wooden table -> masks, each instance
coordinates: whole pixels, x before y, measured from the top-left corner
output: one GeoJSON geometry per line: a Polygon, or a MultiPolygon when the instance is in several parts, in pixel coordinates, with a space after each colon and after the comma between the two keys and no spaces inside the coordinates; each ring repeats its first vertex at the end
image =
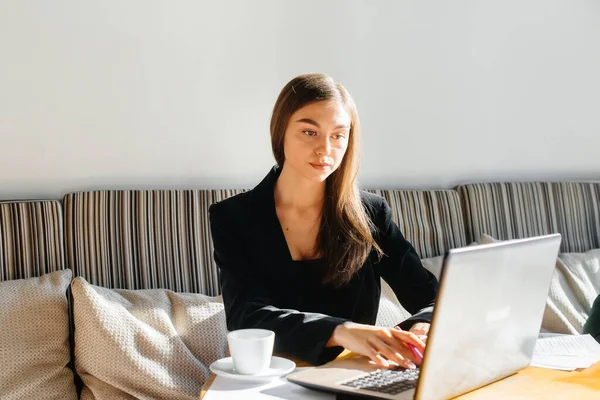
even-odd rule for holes
{"type": "MultiPolygon", "coordinates": [[[[562,371],[532,367],[528,367],[509,377],[458,397],[454,400],[498,399],[505,400],[554,399],[577,400],[600,400],[600,362],[584,370],[572,371],[562,371]]],[[[200,395],[200,400],[204,397],[216,376],[213,374],[204,385],[200,395]]],[[[297,362],[298,367],[311,365],[301,362],[297,362]]],[[[345,351],[339,357],[345,357],[351,354],[345,351]]]]}
{"type": "Polygon", "coordinates": [[[462,400],[487,399],[512,399],[516,400],[535,399],[596,400],[600,399],[600,362],[582,371],[562,371],[533,367],[528,367],[509,377],[456,398],[462,400]]]}

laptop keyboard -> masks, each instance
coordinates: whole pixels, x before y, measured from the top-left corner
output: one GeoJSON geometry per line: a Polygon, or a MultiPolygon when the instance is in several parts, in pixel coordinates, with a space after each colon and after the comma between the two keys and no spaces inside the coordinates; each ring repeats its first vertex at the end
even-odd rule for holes
{"type": "Polygon", "coordinates": [[[396,369],[382,369],[342,383],[340,384],[355,388],[394,395],[416,387],[419,374],[419,369],[407,369],[400,368],[396,369]]]}

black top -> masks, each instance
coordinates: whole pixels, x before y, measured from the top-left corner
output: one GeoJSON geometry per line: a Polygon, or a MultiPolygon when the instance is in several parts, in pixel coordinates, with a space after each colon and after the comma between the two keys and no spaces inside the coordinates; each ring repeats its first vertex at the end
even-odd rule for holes
{"type": "Polygon", "coordinates": [[[276,333],[275,352],[291,355],[314,364],[322,364],[335,358],[343,349],[339,347],[325,348],[336,326],[348,320],[371,325],[375,323],[380,299],[380,276],[390,285],[400,302],[413,316],[400,324],[403,329],[408,329],[417,321],[430,322],[438,284],[436,278],[423,267],[414,248],[403,236],[398,227],[392,220],[390,207],[382,197],[361,190],[361,197],[367,213],[375,225],[374,238],[385,254],[380,261],[374,249],[365,263],[348,284],[338,289],[319,284],[324,272],[321,260],[293,261],[275,209],[274,187],[281,170],[276,165],[259,185],[252,190],[213,204],[209,209],[211,230],[214,246],[214,256],[218,267],[228,329],[257,328],[270,329],[276,333]]]}

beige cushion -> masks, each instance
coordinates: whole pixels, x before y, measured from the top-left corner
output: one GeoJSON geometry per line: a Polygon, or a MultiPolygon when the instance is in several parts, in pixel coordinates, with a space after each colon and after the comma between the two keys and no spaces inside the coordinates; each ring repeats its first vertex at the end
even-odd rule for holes
{"type": "Polygon", "coordinates": [[[0,282],[0,396],[3,400],[18,399],[77,399],[72,371],[66,366],[70,362],[68,304],[66,294],[72,274],[68,269],[47,274],[37,278],[0,282]]]}
{"type": "Polygon", "coordinates": [[[227,355],[225,312],[223,305],[215,298],[197,294],[182,294],[162,289],[135,290],[109,289],[92,285],[79,276],[72,283],[75,335],[75,351],[76,369],[84,384],[81,399],[175,398],[180,399],[197,399],[203,384],[211,374],[207,366],[214,361],[227,355]]]}
{"type": "MultiPolygon", "coordinates": [[[[542,324],[542,328],[546,331],[559,333],[578,334],[582,332],[583,325],[587,319],[594,300],[600,292],[600,248],[583,253],[565,253],[559,254],[551,282],[542,324]]],[[[481,239],[482,243],[491,243],[499,240],[484,234],[481,239]]]]}
{"type": "Polygon", "coordinates": [[[412,315],[403,308],[392,289],[385,280],[381,279],[381,293],[379,306],[375,325],[383,327],[392,327],[410,317],[412,315]]]}
{"type": "MultiPolygon", "coordinates": [[[[408,318],[412,315],[402,307],[391,287],[381,278],[381,295],[376,322],[375,326],[391,327],[408,318]]],[[[444,256],[440,256],[422,259],[421,261],[424,267],[430,271],[439,280],[443,262],[444,256]]],[[[474,242],[469,245],[470,246],[478,244],[474,242]]]]}
{"type": "Polygon", "coordinates": [[[600,292],[600,248],[583,253],[564,253],[559,255],[549,294],[547,306],[545,313],[543,327],[552,332],[580,334],[589,315],[594,300],[600,292]]]}
{"type": "Polygon", "coordinates": [[[564,271],[575,294],[585,313],[588,315],[595,300],[600,293],[600,249],[595,249],[582,253],[567,253],[559,254],[557,267],[564,271]]]}
{"type": "Polygon", "coordinates": [[[425,259],[421,260],[423,264],[423,266],[427,269],[435,276],[439,283],[441,272],[441,270],[443,265],[444,255],[425,259]]]}
{"type": "MultiPolygon", "coordinates": [[[[437,278],[438,282],[440,281],[441,272],[443,264],[444,255],[423,259],[421,260],[424,267],[427,269],[437,278]]],[[[479,243],[475,242],[471,242],[467,247],[478,245],[479,243]]]]}

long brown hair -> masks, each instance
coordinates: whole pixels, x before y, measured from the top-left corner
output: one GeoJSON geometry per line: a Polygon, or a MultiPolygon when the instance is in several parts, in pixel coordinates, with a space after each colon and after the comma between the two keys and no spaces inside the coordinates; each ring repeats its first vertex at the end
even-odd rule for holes
{"type": "Polygon", "coordinates": [[[319,231],[317,235],[316,252],[324,257],[326,268],[323,283],[339,287],[347,283],[362,266],[373,248],[381,255],[382,251],[375,241],[371,232],[373,225],[362,204],[356,180],[359,167],[359,155],[360,125],[357,110],[353,99],[344,87],[325,74],[307,74],[298,76],[287,83],[280,93],[273,110],[270,126],[272,149],[277,164],[282,168],[284,163],[284,136],[290,118],[295,111],[311,103],[319,101],[337,101],[344,105],[351,118],[351,122],[347,150],[339,167],[326,180],[325,200],[322,211],[319,231]]]}

